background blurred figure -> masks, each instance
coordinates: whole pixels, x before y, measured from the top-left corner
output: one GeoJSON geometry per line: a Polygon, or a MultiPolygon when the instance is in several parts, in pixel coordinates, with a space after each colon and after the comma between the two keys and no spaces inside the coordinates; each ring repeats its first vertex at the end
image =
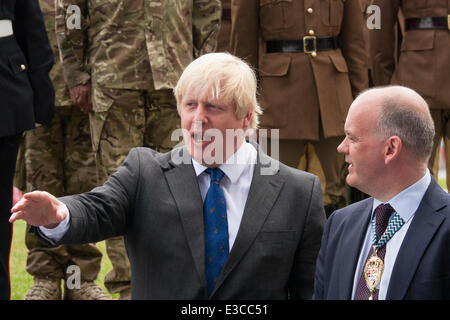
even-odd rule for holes
{"type": "Polygon", "coordinates": [[[12,232],[12,225],[8,222],[13,198],[13,180],[18,150],[23,131],[34,128],[35,122],[48,125],[54,115],[54,90],[48,74],[53,64],[53,55],[48,40],[42,15],[37,1],[21,0],[2,0],[0,8],[0,96],[2,115],[0,122],[0,299],[10,299],[9,262],[12,232]]]}
{"type": "MultiPolygon", "coordinates": [[[[171,141],[172,131],[180,126],[172,90],[183,70],[194,58],[216,48],[221,11],[220,0],[186,2],[182,0],[156,1],[129,0],[125,1],[58,0],[56,18],[57,37],[66,81],[69,85],[71,97],[85,110],[90,110],[90,127],[98,174],[98,184],[105,182],[110,174],[117,170],[132,147],[147,146],[161,152],[170,150],[178,141],[171,141]],[[76,25],[76,8],[81,11],[81,20],[78,29],[76,25]]],[[[106,240],[107,253],[114,268],[105,278],[105,285],[111,293],[120,292],[121,298],[130,298],[130,266],[122,237],[106,240]]]]}
{"type": "Polygon", "coordinates": [[[327,215],[346,202],[345,165],[343,156],[338,154],[336,149],[344,134],[343,128],[346,115],[354,96],[368,85],[363,34],[363,22],[359,0],[335,1],[323,0],[319,1],[303,0],[283,1],[269,0],[264,1],[252,0],[243,1],[235,0],[232,3],[232,32],[231,45],[234,54],[249,61],[258,72],[260,83],[260,98],[264,113],[261,119],[261,128],[280,128],[280,160],[290,166],[314,173],[320,177],[324,195],[324,202],[327,215]]]}
{"type": "MultiPolygon", "coordinates": [[[[95,160],[90,137],[88,114],[81,111],[79,107],[74,105],[70,98],[69,92],[63,77],[55,34],[55,0],[39,0],[46,26],[48,37],[54,53],[57,58],[50,74],[56,93],[55,101],[56,113],[49,127],[45,126],[40,126],[33,130],[26,132],[24,136],[24,163],[23,172],[18,174],[24,176],[24,184],[21,189],[30,192],[38,189],[62,196],[81,193],[93,189],[97,184],[96,175],[95,160]]],[[[27,256],[27,270],[34,278],[34,283],[26,295],[25,300],[58,300],[62,299],[61,286],[61,279],[67,279],[66,270],[71,265],[76,265],[80,268],[81,284],[79,289],[70,290],[65,286],[64,299],[98,300],[111,299],[94,282],[99,273],[102,254],[95,244],[73,245],[68,246],[64,245],[53,248],[46,247],[37,239],[33,233],[27,232],[25,238],[26,245],[29,250],[27,256]]]]}
{"type": "Polygon", "coordinates": [[[232,27],[231,19],[231,0],[221,0],[222,10],[222,14],[220,26],[217,43],[217,52],[231,52],[230,42],[231,32],[231,25],[232,27]]]}
{"type": "MultiPolygon", "coordinates": [[[[367,12],[367,10],[370,5],[372,0],[358,0],[360,1],[362,17],[363,17],[363,26],[362,30],[364,35],[364,39],[368,39],[369,35],[369,30],[366,26],[367,20],[370,16],[367,12]]],[[[369,49],[370,42],[365,40],[365,50],[366,54],[365,58],[367,74],[368,74],[368,86],[371,87],[373,86],[372,75],[372,63],[370,55],[370,47],[369,49]]],[[[359,201],[368,197],[369,196],[354,187],[348,186],[349,190],[349,202],[352,203],[359,201]]]]}
{"type": "MultiPolygon", "coordinates": [[[[372,0],[360,0],[362,13],[365,26],[364,25],[363,31],[365,39],[369,39],[370,35],[370,30],[368,26],[372,21],[370,20],[372,16],[375,12],[372,6],[372,0]]],[[[404,33],[404,26],[400,23],[395,23],[393,30],[395,37],[394,60],[395,66],[398,62],[399,48],[399,42],[400,44],[404,33]]],[[[369,87],[374,87],[373,78],[373,62],[371,53],[370,48],[370,41],[366,41],[366,56],[369,87]]],[[[364,199],[370,196],[353,187],[349,187],[350,189],[350,204],[364,199]]],[[[400,9],[398,13],[399,21],[402,21],[402,14],[400,9]]]]}
{"type": "MultiPolygon", "coordinates": [[[[367,20],[370,16],[367,12],[368,9],[371,4],[372,0],[359,0],[360,2],[362,15],[363,17],[363,26],[362,30],[364,35],[365,40],[369,37],[369,28],[366,27],[367,20]]],[[[370,54],[370,43],[369,41],[365,41],[365,46],[366,56],[365,60],[366,62],[366,66],[368,74],[369,87],[371,87],[373,83],[372,82],[372,62],[370,54]]]]}
{"type": "Polygon", "coordinates": [[[446,0],[425,1],[417,0],[390,1],[374,0],[372,4],[380,6],[381,13],[381,30],[370,30],[371,52],[374,68],[374,85],[400,84],[414,89],[424,97],[430,107],[436,130],[433,151],[429,161],[429,167],[436,180],[438,176],[438,159],[441,139],[444,138],[446,152],[447,186],[450,186],[450,129],[448,121],[450,114],[450,93],[448,89],[448,71],[450,67],[449,53],[450,49],[450,23],[449,19],[450,3],[446,0]],[[393,25],[398,21],[404,26],[405,34],[401,44],[398,65],[395,64],[394,51],[396,40],[392,31],[393,25]],[[397,15],[400,9],[403,14],[403,20],[397,15]]]}

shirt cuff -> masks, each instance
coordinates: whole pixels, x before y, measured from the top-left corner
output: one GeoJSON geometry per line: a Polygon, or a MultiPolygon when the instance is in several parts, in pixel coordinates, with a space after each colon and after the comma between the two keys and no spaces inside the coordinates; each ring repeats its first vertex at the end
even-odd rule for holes
{"type": "Polygon", "coordinates": [[[69,228],[70,214],[70,213],[66,205],[63,203],[66,213],[66,218],[62,221],[54,228],[50,229],[43,227],[44,226],[39,227],[40,231],[48,238],[57,242],[63,237],[69,228]]]}

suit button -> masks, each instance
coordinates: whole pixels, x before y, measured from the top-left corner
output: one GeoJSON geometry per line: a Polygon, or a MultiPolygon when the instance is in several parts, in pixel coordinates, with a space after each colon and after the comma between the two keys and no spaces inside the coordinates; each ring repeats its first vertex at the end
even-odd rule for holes
{"type": "Polygon", "coordinates": [[[313,9],[312,8],[308,8],[307,11],[309,14],[313,13],[313,9]]]}
{"type": "Polygon", "coordinates": [[[308,32],[310,36],[313,36],[315,34],[314,30],[310,29],[312,30],[308,30],[310,31],[308,32]]]}
{"type": "Polygon", "coordinates": [[[23,64],[22,63],[20,67],[22,71],[25,71],[26,70],[26,66],[23,64]]]}

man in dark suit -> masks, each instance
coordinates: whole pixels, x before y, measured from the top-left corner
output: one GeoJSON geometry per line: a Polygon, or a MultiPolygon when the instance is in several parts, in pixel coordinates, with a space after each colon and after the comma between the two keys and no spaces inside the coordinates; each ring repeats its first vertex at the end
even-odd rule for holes
{"type": "Polygon", "coordinates": [[[213,53],[202,56],[190,64],[183,73],[175,89],[178,110],[181,120],[182,133],[185,145],[163,155],[147,148],[136,148],[131,150],[123,166],[102,186],[84,194],[57,199],[46,192],[33,192],[25,195],[23,200],[12,209],[11,222],[22,218],[32,225],[45,227],[36,228],[36,233],[50,244],[92,242],[114,236],[124,235],[132,270],[132,299],[262,299],[311,298],[315,265],[325,218],[318,177],[285,166],[261,152],[255,144],[246,142],[247,129],[256,129],[260,112],[256,99],[256,78],[252,70],[242,60],[225,53],[213,53]]]}
{"type": "Polygon", "coordinates": [[[0,285],[0,299],[9,299],[10,295],[9,272],[9,255],[12,233],[12,226],[8,222],[10,208],[12,204],[13,179],[17,154],[22,132],[33,128],[36,122],[48,125],[54,113],[54,90],[49,76],[49,72],[53,64],[53,54],[49,44],[38,0],[2,0],[0,7],[0,102],[1,110],[0,127],[0,285]]]}
{"type": "Polygon", "coordinates": [[[433,148],[434,126],[426,101],[413,90],[398,86],[370,89],[357,98],[350,108],[345,125],[346,137],[337,150],[344,154],[349,167],[347,183],[373,197],[356,203],[334,213],[327,222],[317,263],[314,294],[314,299],[450,299],[450,261],[449,246],[450,216],[449,195],[439,187],[427,168],[428,160],[433,148]]]}

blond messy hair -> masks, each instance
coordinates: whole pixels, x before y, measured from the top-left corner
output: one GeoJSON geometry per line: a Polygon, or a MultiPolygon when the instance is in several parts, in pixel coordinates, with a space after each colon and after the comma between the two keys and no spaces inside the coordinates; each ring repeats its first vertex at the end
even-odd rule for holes
{"type": "Polygon", "coordinates": [[[249,129],[258,129],[259,117],[263,112],[258,104],[256,96],[257,90],[257,80],[254,72],[248,64],[242,60],[228,53],[209,53],[198,58],[189,64],[182,74],[174,90],[175,97],[177,101],[178,112],[180,112],[181,103],[183,95],[192,89],[196,91],[202,99],[215,101],[222,98],[225,103],[234,105],[236,108],[236,116],[239,120],[244,118],[248,113],[252,113],[252,117],[249,125],[249,129]]]}

